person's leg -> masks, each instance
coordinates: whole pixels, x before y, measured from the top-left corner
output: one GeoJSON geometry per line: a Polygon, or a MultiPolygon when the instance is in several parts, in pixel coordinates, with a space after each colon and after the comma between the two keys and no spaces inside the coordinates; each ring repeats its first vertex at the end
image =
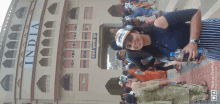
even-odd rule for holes
{"type": "Polygon", "coordinates": [[[208,90],[204,88],[205,87],[200,85],[194,84],[185,84],[181,86],[188,88],[190,93],[198,94],[199,93],[207,93],[208,90]]]}
{"type": "Polygon", "coordinates": [[[198,93],[200,94],[195,94],[189,95],[189,101],[191,102],[201,100],[206,100],[207,96],[205,93],[198,93]]]}
{"type": "Polygon", "coordinates": [[[170,65],[165,67],[159,66],[155,66],[156,68],[156,70],[166,71],[170,69],[174,69],[175,67],[175,65],[170,65]]]}

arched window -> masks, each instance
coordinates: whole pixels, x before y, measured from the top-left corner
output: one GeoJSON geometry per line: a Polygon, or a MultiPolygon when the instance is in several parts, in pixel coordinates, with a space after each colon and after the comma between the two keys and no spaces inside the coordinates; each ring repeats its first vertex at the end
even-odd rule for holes
{"type": "Polygon", "coordinates": [[[2,63],[5,68],[14,68],[15,66],[15,60],[6,60],[2,63]]]}
{"type": "Polygon", "coordinates": [[[79,11],[79,7],[75,7],[77,8],[73,8],[69,11],[69,15],[70,19],[78,19],[79,11]]]}
{"type": "Polygon", "coordinates": [[[53,39],[45,39],[41,42],[43,46],[53,46],[53,39]]]}
{"type": "Polygon", "coordinates": [[[63,56],[66,58],[74,58],[75,54],[75,51],[73,50],[65,50],[67,51],[63,52],[63,56]]]}
{"type": "Polygon", "coordinates": [[[6,91],[12,91],[13,85],[13,74],[9,74],[11,75],[7,75],[1,80],[0,84],[1,83],[2,88],[6,91]]]}
{"type": "Polygon", "coordinates": [[[69,32],[71,33],[67,33],[65,36],[65,38],[69,40],[74,39],[76,39],[76,33],[74,32],[69,32]]]}
{"type": "Polygon", "coordinates": [[[53,52],[52,48],[45,48],[40,51],[40,52],[42,56],[52,56],[52,52],[53,52]]]}
{"type": "Polygon", "coordinates": [[[43,25],[47,28],[55,28],[56,22],[54,21],[48,21],[43,25]]]}
{"type": "Polygon", "coordinates": [[[11,28],[12,31],[20,31],[22,29],[22,25],[13,25],[11,28]]]}
{"type": "Polygon", "coordinates": [[[54,37],[55,31],[56,30],[45,30],[43,33],[44,36],[47,37],[54,37]]]}
{"type": "Polygon", "coordinates": [[[15,50],[9,50],[4,54],[6,58],[15,58],[16,56],[17,51],[15,50]]]}
{"type": "Polygon", "coordinates": [[[39,62],[41,66],[51,66],[51,63],[52,59],[50,58],[42,58],[39,62]]]}
{"type": "Polygon", "coordinates": [[[72,91],[73,89],[73,74],[65,74],[65,77],[64,75],[60,81],[62,87],[67,91],[72,91]]]}
{"type": "Polygon", "coordinates": [[[15,14],[18,18],[24,18],[25,16],[26,11],[26,7],[22,7],[16,11],[15,14]]]}
{"type": "Polygon", "coordinates": [[[58,11],[57,7],[58,9],[58,4],[56,3],[54,3],[48,7],[48,11],[52,14],[57,14],[57,9],[58,11]]]}
{"type": "Polygon", "coordinates": [[[8,38],[11,40],[18,40],[19,38],[19,34],[17,33],[12,33],[8,35],[8,38]]]}
{"type": "Polygon", "coordinates": [[[6,44],[7,48],[12,49],[17,49],[18,45],[18,41],[11,41],[6,44]]]}
{"type": "Polygon", "coordinates": [[[37,84],[38,88],[42,91],[40,92],[48,93],[50,89],[50,76],[48,75],[44,75],[38,80],[37,84]]]}

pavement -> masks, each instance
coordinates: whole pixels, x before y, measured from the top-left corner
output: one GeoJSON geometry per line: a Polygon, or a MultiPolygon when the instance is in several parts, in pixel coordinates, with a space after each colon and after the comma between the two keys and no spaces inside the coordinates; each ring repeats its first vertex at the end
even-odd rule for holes
{"type": "MultiPolygon", "coordinates": [[[[216,61],[211,59],[206,59],[199,64],[195,64],[191,62],[185,63],[187,64],[182,65],[182,71],[181,69],[180,73],[176,73],[176,70],[172,70],[168,71],[167,76],[168,79],[172,81],[178,81],[176,82],[182,81],[186,81],[186,83],[191,84],[201,84],[201,81],[206,81],[210,90],[210,95],[211,95],[211,90],[217,90],[217,94],[211,96],[208,102],[204,101],[200,101],[190,103],[192,104],[220,104],[220,81],[217,79],[220,79],[220,61],[216,61]],[[216,97],[216,101],[211,101],[212,98],[213,100],[215,96],[216,97]]],[[[156,8],[160,10],[167,11],[174,11],[175,9],[180,10],[193,8],[200,9],[202,14],[202,17],[205,18],[215,18],[220,17],[220,0],[156,0],[156,8]]]]}

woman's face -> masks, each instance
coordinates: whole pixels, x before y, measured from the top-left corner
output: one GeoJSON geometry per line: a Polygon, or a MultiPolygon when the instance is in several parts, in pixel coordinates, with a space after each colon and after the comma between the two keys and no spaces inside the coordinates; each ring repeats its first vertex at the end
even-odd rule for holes
{"type": "Polygon", "coordinates": [[[144,46],[144,42],[143,38],[139,33],[138,31],[133,32],[135,33],[130,33],[130,34],[127,38],[129,39],[126,39],[125,46],[125,48],[132,50],[139,50],[144,46]]]}

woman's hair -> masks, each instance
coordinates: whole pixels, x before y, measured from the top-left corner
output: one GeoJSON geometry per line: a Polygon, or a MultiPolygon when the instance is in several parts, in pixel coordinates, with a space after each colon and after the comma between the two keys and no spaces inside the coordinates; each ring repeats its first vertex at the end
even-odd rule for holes
{"type": "Polygon", "coordinates": [[[127,103],[132,104],[137,104],[137,98],[135,96],[128,94],[127,96],[126,94],[125,100],[127,103]]]}
{"type": "Polygon", "coordinates": [[[126,93],[130,93],[131,90],[132,92],[132,89],[128,87],[126,87],[122,90],[125,90],[122,92],[126,93]]]}
{"type": "Polygon", "coordinates": [[[128,65],[128,69],[134,69],[132,68],[137,66],[133,63],[132,63],[128,65]]]}
{"type": "Polygon", "coordinates": [[[110,43],[111,48],[114,50],[121,50],[122,48],[117,46],[115,39],[114,41],[113,39],[110,43]]]}

